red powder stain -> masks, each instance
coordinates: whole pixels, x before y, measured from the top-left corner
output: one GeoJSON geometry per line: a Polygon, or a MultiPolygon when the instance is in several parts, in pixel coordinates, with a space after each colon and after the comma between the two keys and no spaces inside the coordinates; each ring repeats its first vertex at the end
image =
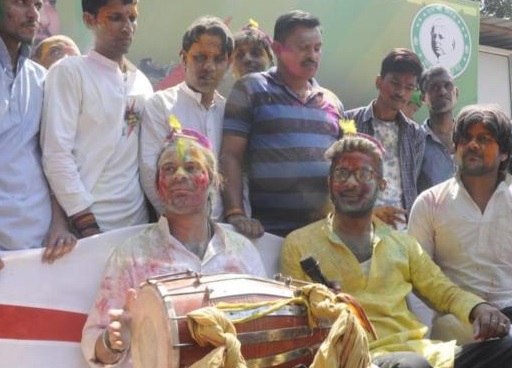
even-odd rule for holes
{"type": "Polygon", "coordinates": [[[210,183],[208,175],[206,172],[202,172],[201,174],[194,176],[193,181],[196,188],[205,190],[204,189],[208,188],[208,187],[210,183]]]}
{"type": "Polygon", "coordinates": [[[108,311],[108,308],[109,304],[107,299],[106,298],[102,298],[96,302],[96,308],[99,314],[102,315],[106,315],[108,311]]]}
{"type": "Polygon", "coordinates": [[[158,178],[159,176],[157,189],[162,198],[164,202],[167,202],[169,198],[168,186],[166,181],[165,178],[165,174],[164,174],[162,169],[160,167],[158,178]]]}
{"type": "Polygon", "coordinates": [[[240,266],[238,259],[230,259],[232,260],[228,260],[224,266],[224,272],[229,273],[243,273],[243,271],[241,267],[240,266]]]}

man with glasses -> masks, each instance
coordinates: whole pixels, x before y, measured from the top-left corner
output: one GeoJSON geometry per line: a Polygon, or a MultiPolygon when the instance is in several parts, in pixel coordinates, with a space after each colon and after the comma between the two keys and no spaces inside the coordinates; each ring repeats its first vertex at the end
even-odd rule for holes
{"type": "Polygon", "coordinates": [[[403,228],[406,222],[405,216],[410,209],[417,195],[417,181],[424,152],[425,140],[424,133],[416,123],[405,116],[401,111],[406,105],[417,88],[417,83],[423,71],[422,65],[417,55],[409,49],[398,48],[393,50],[383,59],[380,74],[376,79],[376,86],[379,91],[378,97],[365,107],[360,107],[346,112],[346,118],[355,120],[358,131],[373,136],[383,144],[385,150],[384,159],[384,176],[388,183],[386,189],[379,193],[376,204],[375,213],[381,220],[396,228],[403,228]]]}
{"type": "Polygon", "coordinates": [[[372,214],[378,194],[385,189],[386,182],[383,178],[382,146],[373,137],[347,134],[344,138],[332,145],[326,152],[326,157],[330,162],[328,181],[330,196],[334,209],[327,217],[290,233],[285,239],[281,256],[281,274],[300,280],[313,281],[316,274],[322,274],[327,283],[340,285],[342,290],[357,299],[375,328],[378,339],[369,338],[369,345],[374,364],[381,368],[425,368],[508,367],[512,358],[512,340],[507,334],[510,322],[504,314],[478,296],[463,290],[452,283],[435,264],[414,238],[390,228],[372,214]],[[425,339],[426,328],[407,307],[406,297],[412,290],[416,290],[438,311],[452,313],[466,323],[471,322],[475,331],[475,339],[485,341],[457,347],[454,342],[440,342],[425,339]],[[307,267],[301,268],[301,261],[311,256],[321,271],[313,274],[307,267]]]}
{"type": "MultiPolygon", "coordinates": [[[[412,207],[408,231],[410,235],[414,236],[444,272],[458,285],[480,296],[499,308],[512,319],[512,228],[509,223],[512,216],[512,176],[507,173],[512,149],[512,128],[509,118],[495,105],[472,105],[464,108],[456,118],[453,138],[458,169],[456,175],[450,179],[421,193],[412,207]]],[[[450,315],[434,317],[432,336],[444,338],[455,338],[464,341],[472,339],[473,332],[469,324],[462,325],[450,315]]],[[[508,331],[508,324],[502,325],[496,319],[492,323],[508,331]]],[[[509,362],[502,366],[510,366],[509,362]]]]}
{"type": "Polygon", "coordinates": [[[455,106],[457,102],[458,90],[454,84],[454,80],[449,71],[445,67],[436,66],[429,69],[422,74],[419,85],[421,92],[421,99],[428,108],[429,112],[429,116],[422,126],[426,133],[425,152],[418,181],[418,193],[452,177],[455,172],[455,164],[453,158],[454,149],[452,137],[454,115],[453,114],[455,106]]]}

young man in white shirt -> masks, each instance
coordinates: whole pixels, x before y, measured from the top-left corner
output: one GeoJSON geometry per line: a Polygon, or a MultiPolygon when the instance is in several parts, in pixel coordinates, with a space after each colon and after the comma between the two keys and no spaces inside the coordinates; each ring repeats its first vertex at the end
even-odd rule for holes
{"type": "Polygon", "coordinates": [[[142,109],[146,99],[153,91],[147,78],[132,64],[125,57],[132,42],[137,25],[138,0],[82,0],[83,18],[86,25],[94,34],[94,47],[86,56],[66,58],[53,67],[48,74],[45,90],[41,140],[43,152],[43,165],[51,186],[79,236],[83,237],[118,228],[148,222],[148,215],[143,192],[139,182],[138,159],[138,139],[142,109]]]}
{"type": "MultiPolygon", "coordinates": [[[[500,309],[512,319],[512,228],[509,223],[512,216],[512,177],[507,171],[512,151],[512,127],[509,118],[495,105],[472,105],[464,108],[456,118],[453,138],[458,169],[454,177],[422,192],[413,205],[411,212],[408,231],[416,239],[450,279],[457,285],[478,295],[500,309]]],[[[461,325],[448,315],[441,318],[434,318],[432,336],[438,338],[456,338],[460,341],[472,340],[473,331],[469,325],[461,325]]],[[[496,325],[498,321],[490,321],[496,325]]]]}
{"type": "MultiPolygon", "coordinates": [[[[218,93],[217,89],[225,73],[229,69],[230,59],[234,46],[233,37],[228,27],[217,17],[207,16],[195,20],[188,28],[183,36],[180,54],[181,62],[185,69],[185,81],[175,86],[156,93],[148,100],[145,108],[141,133],[141,178],[144,190],[148,198],[159,214],[163,212],[163,206],[154,189],[154,179],[156,171],[156,159],[164,145],[166,137],[171,131],[169,120],[170,116],[174,116],[184,128],[194,129],[205,135],[212,143],[214,153],[217,158],[220,150],[225,102],[225,98],[218,93]]],[[[212,205],[213,217],[218,220],[222,212],[220,197],[217,195],[212,205]]]]}

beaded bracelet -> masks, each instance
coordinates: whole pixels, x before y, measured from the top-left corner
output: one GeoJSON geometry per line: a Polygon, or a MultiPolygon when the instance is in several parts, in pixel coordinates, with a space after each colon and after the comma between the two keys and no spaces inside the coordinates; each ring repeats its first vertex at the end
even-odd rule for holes
{"type": "Polygon", "coordinates": [[[99,225],[98,225],[94,216],[92,213],[89,212],[82,215],[76,217],[71,220],[72,223],[76,231],[81,234],[82,233],[86,230],[91,229],[95,229],[99,230],[99,225]]]}

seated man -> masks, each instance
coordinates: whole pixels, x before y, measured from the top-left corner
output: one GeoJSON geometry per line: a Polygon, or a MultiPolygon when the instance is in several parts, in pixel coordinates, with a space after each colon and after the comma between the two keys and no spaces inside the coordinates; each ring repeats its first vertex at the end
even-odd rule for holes
{"type": "MultiPolygon", "coordinates": [[[[456,119],[453,141],[455,145],[458,170],[454,177],[422,193],[416,201],[411,212],[409,234],[414,236],[444,272],[458,285],[486,299],[512,319],[512,228],[509,223],[512,216],[512,176],[506,172],[512,151],[512,127],[509,119],[497,106],[473,105],[463,109],[456,119]]],[[[439,336],[446,336],[446,317],[443,322],[439,320],[434,324],[432,334],[439,336]]],[[[465,341],[471,335],[470,326],[466,326],[466,334],[451,336],[465,341]]]]}
{"type": "Polygon", "coordinates": [[[85,359],[94,367],[102,367],[106,365],[117,364],[121,367],[130,367],[131,363],[126,353],[129,344],[121,332],[126,330],[126,320],[135,295],[134,289],[147,279],[158,275],[183,272],[189,269],[202,274],[224,272],[250,274],[265,277],[265,270],[258,251],[249,240],[235,232],[225,230],[210,219],[210,207],[211,197],[217,189],[219,182],[216,160],[209,141],[206,137],[193,130],[175,131],[169,134],[169,141],[162,151],[157,161],[156,190],[164,206],[164,214],[159,221],[115,249],[107,262],[103,282],[83,331],[82,346],[85,359]],[[115,308],[123,308],[125,304],[125,310],[111,310],[115,308]]]}
{"type": "Polygon", "coordinates": [[[301,268],[300,261],[311,256],[317,260],[327,280],[339,283],[343,291],[352,295],[359,301],[376,330],[378,338],[370,341],[370,349],[373,356],[373,363],[381,367],[454,367],[497,367],[507,367],[512,357],[512,338],[489,339],[506,336],[511,322],[500,311],[477,296],[459,288],[446,277],[414,239],[389,227],[371,214],[379,191],[385,189],[386,183],[383,177],[382,147],[372,137],[349,135],[331,146],[325,154],[332,161],[328,181],[331,200],[334,206],[334,212],[324,219],[292,232],[286,237],[282,252],[282,273],[297,279],[312,280],[301,268]],[[414,289],[438,311],[452,313],[462,320],[473,322],[476,340],[488,340],[456,349],[454,341],[445,343],[423,339],[427,329],[407,308],[406,296],[414,289]]]}

